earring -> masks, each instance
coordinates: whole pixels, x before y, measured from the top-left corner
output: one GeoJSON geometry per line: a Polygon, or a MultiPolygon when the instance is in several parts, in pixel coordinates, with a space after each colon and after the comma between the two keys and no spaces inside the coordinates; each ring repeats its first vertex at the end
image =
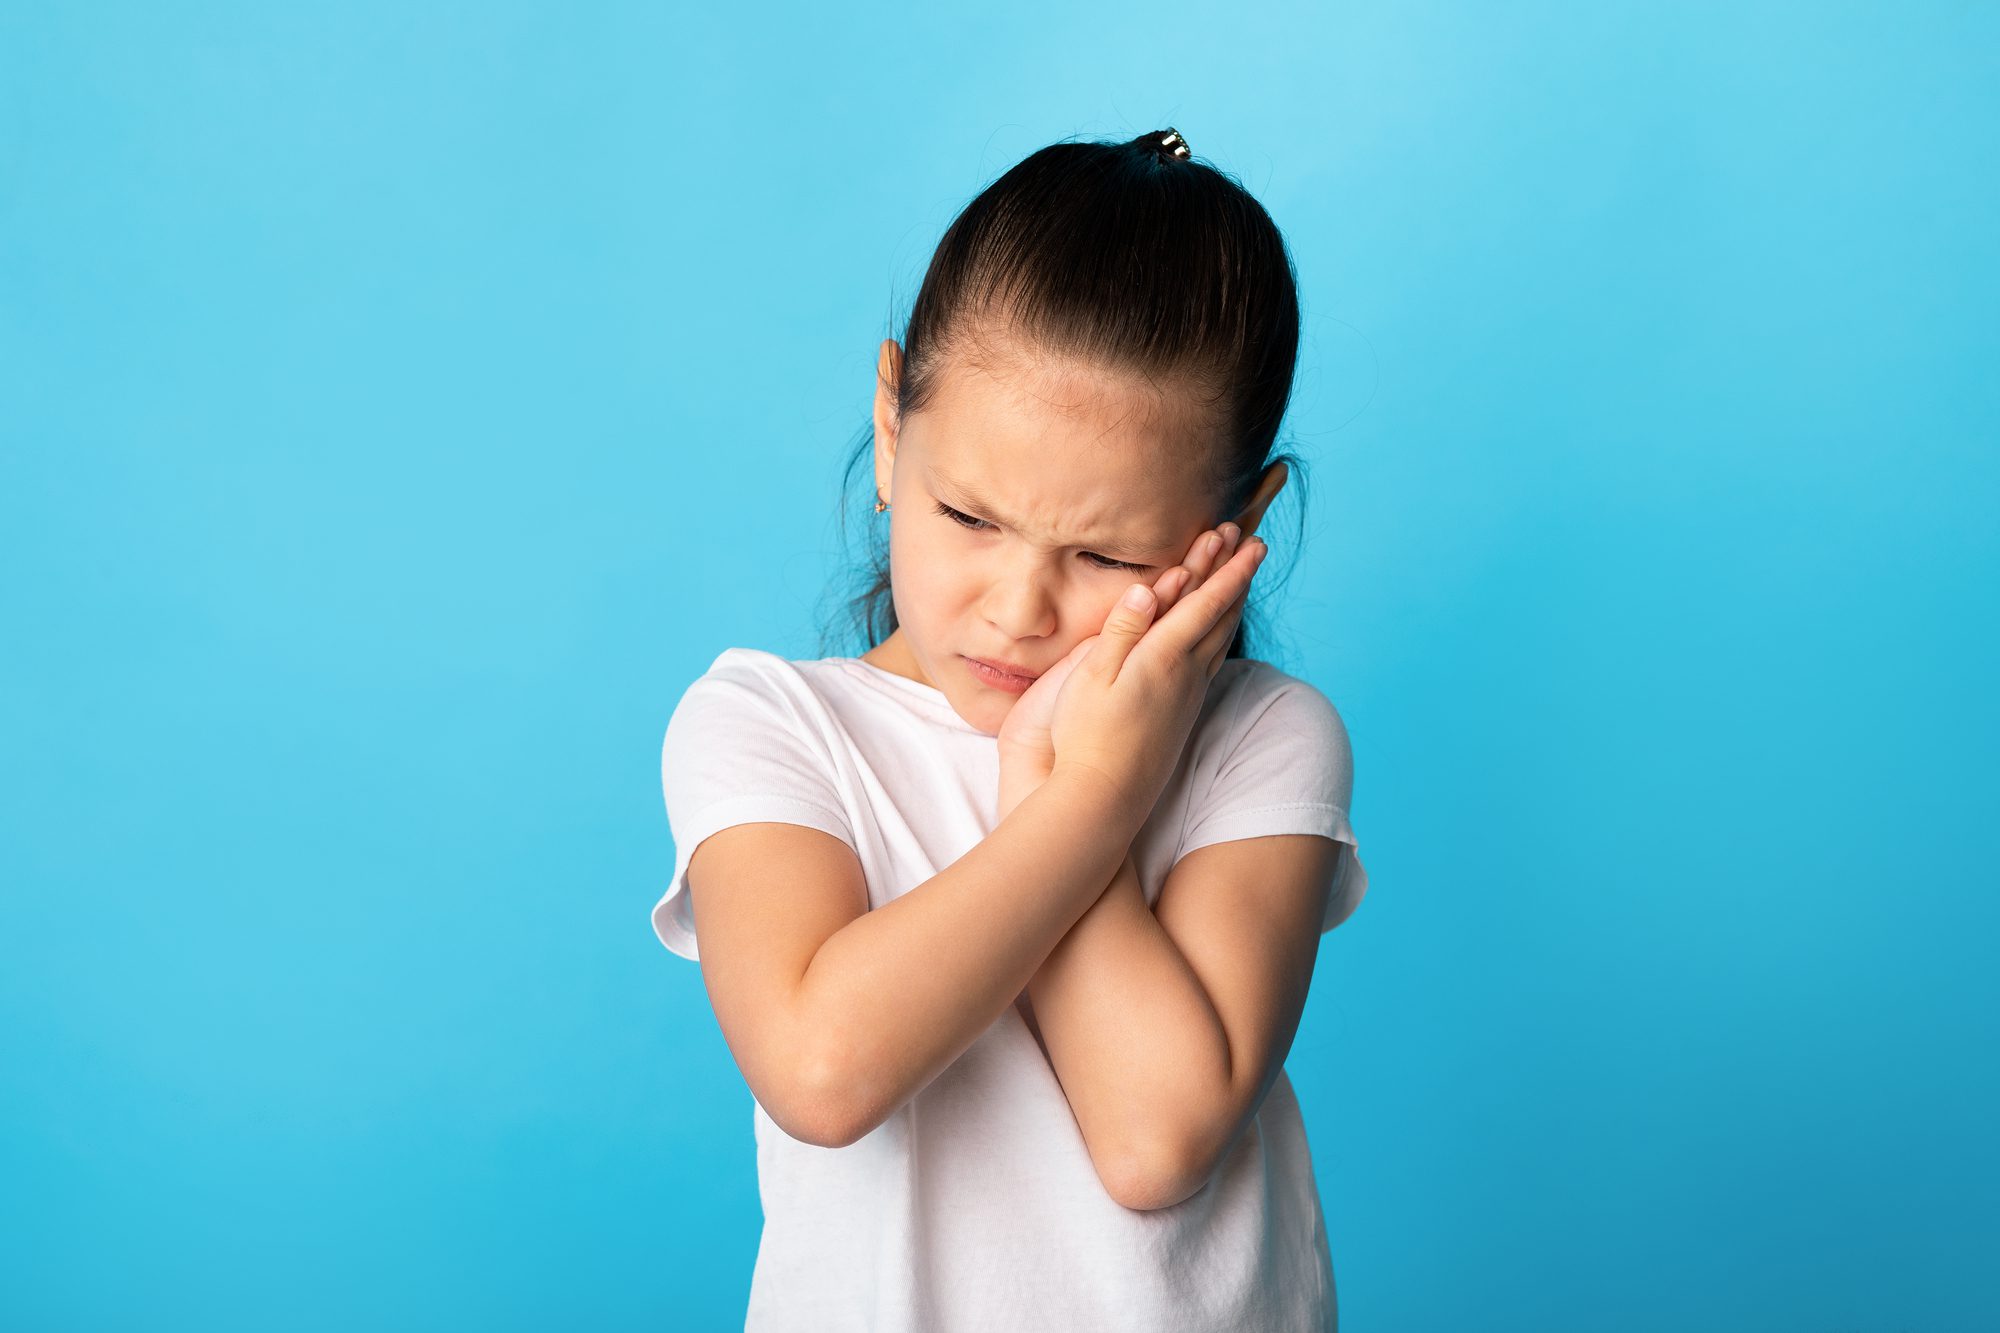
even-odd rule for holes
{"type": "Polygon", "coordinates": [[[879,513],[883,513],[889,506],[879,498],[874,508],[874,512],[879,513]]]}

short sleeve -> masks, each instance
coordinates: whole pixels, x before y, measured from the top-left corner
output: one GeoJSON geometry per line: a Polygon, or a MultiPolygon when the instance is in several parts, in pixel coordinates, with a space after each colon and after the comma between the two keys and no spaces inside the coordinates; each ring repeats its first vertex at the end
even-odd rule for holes
{"type": "Polygon", "coordinates": [[[821,722],[824,715],[796,671],[781,675],[759,661],[764,658],[783,669],[783,658],[731,649],[685,691],[669,720],[661,751],[662,788],[675,852],[670,884],[651,912],[652,927],[663,945],[682,958],[699,960],[686,870],[701,841],[729,826],[759,822],[782,822],[820,829],[855,847],[821,722]]]}
{"type": "Polygon", "coordinates": [[[1229,712],[1219,760],[1191,810],[1177,857],[1210,844],[1276,834],[1316,834],[1342,843],[1321,934],[1334,929],[1351,915],[1366,892],[1367,879],[1349,817],[1353,780],[1352,752],[1346,729],[1334,705],[1313,685],[1260,663],[1247,670],[1233,715],[1229,712]]]}

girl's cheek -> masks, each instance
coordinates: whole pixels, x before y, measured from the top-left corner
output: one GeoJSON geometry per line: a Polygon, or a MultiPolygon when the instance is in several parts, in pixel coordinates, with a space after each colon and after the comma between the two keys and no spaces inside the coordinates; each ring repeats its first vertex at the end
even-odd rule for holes
{"type": "Polygon", "coordinates": [[[946,611],[975,597],[974,582],[957,572],[937,553],[914,552],[898,576],[906,581],[907,589],[914,600],[934,611],[946,611]]]}

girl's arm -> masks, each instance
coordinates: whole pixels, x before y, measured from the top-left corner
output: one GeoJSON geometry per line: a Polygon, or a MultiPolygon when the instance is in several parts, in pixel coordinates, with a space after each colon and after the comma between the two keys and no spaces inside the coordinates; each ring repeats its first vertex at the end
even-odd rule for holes
{"type": "MultiPolygon", "coordinates": [[[[1318,952],[1318,924],[1324,914],[1339,845],[1323,836],[1258,838],[1199,849],[1178,863],[1155,908],[1149,907],[1129,851],[1111,884],[1035,972],[1028,989],[1044,1044],[1109,1193],[1127,1208],[1152,1209],[1176,1204],[1200,1190],[1252,1119],[1279,1072],[1300,1020],[1318,952]],[[1173,931],[1204,947],[1183,949],[1173,931]]],[[[1000,815],[1032,797],[1044,769],[1018,763],[1001,767],[1000,815]]]]}
{"type": "MultiPolygon", "coordinates": [[[[1212,1104],[1229,1082],[1230,1052],[1223,1024],[1199,979],[1147,904],[1128,841],[1126,854],[1107,888],[1036,970],[1027,988],[1044,1044],[1107,1191],[1128,1208],[1164,1207],[1193,1192],[1179,1183],[1192,1176],[1181,1113],[1212,1104]]],[[[1002,765],[999,810],[1002,819],[1046,780],[1047,771],[1015,762],[1002,765]]]]}
{"type": "Polygon", "coordinates": [[[872,1130],[938,1075],[1013,1004],[1043,960],[1104,890],[1149,812],[1131,809],[1129,799],[1089,769],[1058,764],[1035,790],[1023,796],[987,837],[929,880],[844,925],[819,946],[798,986],[798,1011],[813,1039],[813,1058],[805,1078],[837,1112],[844,1130],[830,1146],[844,1146],[872,1130]]]}
{"type": "Polygon", "coordinates": [[[1184,1119],[1201,1120],[1229,1083],[1229,1048],[1222,1022],[1200,981],[1147,903],[1129,852],[1108,889],[1058,944],[1030,981],[1030,998],[1053,1066],[1108,1191],[1120,1203],[1135,1210],[1165,1207],[1191,1194],[1209,1174],[1196,1165],[1184,1119]]]}

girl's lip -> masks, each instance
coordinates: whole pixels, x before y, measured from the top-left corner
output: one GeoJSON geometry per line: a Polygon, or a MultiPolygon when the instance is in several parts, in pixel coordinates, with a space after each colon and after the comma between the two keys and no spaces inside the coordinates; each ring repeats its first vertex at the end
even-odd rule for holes
{"type": "Polygon", "coordinates": [[[997,672],[1032,680],[1039,677],[1039,672],[1030,671],[1008,663],[967,655],[968,659],[986,666],[997,672]]]}

